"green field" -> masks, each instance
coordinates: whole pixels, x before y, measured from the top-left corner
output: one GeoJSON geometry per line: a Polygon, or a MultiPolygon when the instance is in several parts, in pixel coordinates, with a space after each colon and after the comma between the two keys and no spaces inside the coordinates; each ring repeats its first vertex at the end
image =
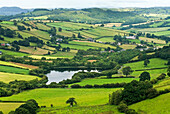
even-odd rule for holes
{"type": "Polygon", "coordinates": [[[134,104],[128,107],[134,109],[137,111],[141,112],[141,114],[147,114],[145,113],[150,114],[169,114],[170,112],[170,107],[169,109],[170,105],[170,101],[169,103],[170,99],[170,93],[169,93],[162,95],[152,99],[148,99],[138,103],[134,104]]]}
{"type": "Polygon", "coordinates": [[[14,73],[19,74],[25,74],[25,75],[29,74],[29,70],[18,68],[8,66],[4,66],[0,65],[0,72],[14,73]]]}
{"type": "MultiPolygon", "coordinates": [[[[150,73],[151,79],[156,78],[162,74],[163,73],[167,73],[167,69],[158,69],[154,70],[144,70],[150,73]]],[[[139,77],[142,72],[145,72],[143,71],[135,71],[130,75],[137,77],[139,77]]]]}
{"type": "Polygon", "coordinates": [[[99,48],[105,48],[110,47],[111,48],[115,48],[115,47],[108,44],[104,44],[92,42],[86,41],[70,41],[69,44],[78,45],[87,46],[99,48]]]}
{"type": "Polygon", "coordinates": [[[91,48],[92,49],[96,49],[98,47],[88,46],[80,45],[66,44],[61,44],[61,46],[66,48],[69,47],[72,49],[77,49],[77,50],[81,49],[82,50],[86,50],[91,48]]]}
{"type": "Polygon", "coordinates": [[[115,42],[115,40],[113,40],[113,37],[103,37],[105,38],[101,38],[96,41],[107,42],[115,42]]]}
{"type": "Polygon", "coordinates": [[[10,81],[19,80],[23,80],[27,81],[32,80],[37,78],[40,79],[40,78],[36,76],[26,75],[16,74],[8,73],[0,72],[0,81],[2,81],[6,83],[9,83],[10,81]]]}
{"type": "Polygon", "coordinates": [[[0,49],[1,52],[2,50],[3,54],[6,54],[16,56],[28,56],[28,54],[24,53],[11,51],[2,49],[0,49]]]}
{"type": "Polygon", "coordinates": [[[120,112],[118,112],[117,107],[112,105],[113,106],[109,105],[105,105],[101,106],[94,106],[78,107],[69,107],[62,109],[57,109],[57,110],[54,108],[49,108],[41,109],[40,113],[39,111],[38,114],[56,113],[59,114],[111,114],[115,113],[116,114],[120,114],[120,112]]]}
{"type": "MultiPolygon", "coordinates": [[[[107,84],[116,83],[120,83],[124,82],[127,83],[132,81],[133,80],[138,80],[138,78],[115,78],[111,79],[85,79],[78,83],[74,83],[74,84],[78,84],[82,86],[89,84],[90,85],[99,84],[97,85],[107,84]]],[[[72,83],[71,85],[73,85],[72,83]]]]}
{"type": "Polygon", "coordinates": [[[108,95],[112,93],[112,92],[118,90],[116,89],[66,89],[57,89],[43,88],[41,89],[36,89],[22,92],[22,93],[15,95],[7,97],[1,97],[0,100],[11,101],[25,101],[31,99],[35,99],[38,103],[40,106],[44,105],[48,107],[50,107],[51,104],[53,104],[55,108],[60,108],[70,106],[64,102],[69,99],[67,98],[73,97],[77,99],[75,99],[77,102],[79,107],[80,106],[89,106],[100,105],[108,103],[108,99],[109,99],[108,95]]]}
{"type": "MultiPolygon", "coordinates": [[[[57,51],[57,53],[55,54],[50,55],[49,57],[61,57],[68,58],[72,58],[76,55],[77,51],[78,50],[70,50],[72,51],[68,52],[57,51]]],[[[48,56],[47,55],[47,57],[48,57],[48,56]]]]}
{"type": "Polygon", "coordinates": [[[157,58],[152,58],[154,59],[149,59],[150,62],[146,68],[144,65],[144,61],[142,61],[131,63],[124,64],[124,66],[129,66],[133,69],[131,70],[140,70],[144,69],[159,68],[166,67],[168,66],[164,64],[167,63],[167,60],[165,60],[157,58]]]}
{"type": "Polygon", "coordinates": [[[23,104],[21,103],[0,103],[0,112],[1,110],[4,114],[8,114],[10,111],[13,111],[21,105],[23,104]]]}

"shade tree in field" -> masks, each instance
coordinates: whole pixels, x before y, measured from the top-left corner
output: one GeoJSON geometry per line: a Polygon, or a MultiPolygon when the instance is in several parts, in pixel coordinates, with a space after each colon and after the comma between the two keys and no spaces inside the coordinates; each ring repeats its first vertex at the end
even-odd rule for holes
{"type": "Polygon", "coordinates": [[[139,75],[140,81],[150,80],[150,73],[148,72],[144,72],[142,73],[141,73],[140,77],[139,75]]]}
{"type": "Polygon", "coordinates": [[[167,70],[167,75],[170,76],[170,65],[167,70]]]}
{"type": "Polygon", "coordinates": [[[75,98],[70,98],[66,101],[67,105],[69,102],[71,108],[72,107],[74,102],[76,106],[77,105],[77,101],[76,103],[75,98]]]}
{"type": "Polygon", "coordinates": [[[149,59],[145,59],[144,61],[144,65],[145,67],[150,63],[149,59]]]}
{"type": "Polygon", "coordinates": [[[132,73],[133,71],[130,66],[126,66],[128,67],[124,67],[122,70],[123,74],[127,76],[126,77],[132,73]]]}

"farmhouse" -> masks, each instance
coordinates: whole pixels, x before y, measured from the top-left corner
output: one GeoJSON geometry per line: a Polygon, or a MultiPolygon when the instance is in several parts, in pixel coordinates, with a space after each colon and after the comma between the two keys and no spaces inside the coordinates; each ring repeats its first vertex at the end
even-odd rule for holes
{"type": "Polygon", "coordinates": [[[136,39],[136,36],[126,36],[126,39],[136,39]]]}
{"type": "Polygon", "coordinates": [[[0,51],[0,56],[2,53],[2,51],[0,51]]]}
{"type": "Polygon", "coordinates": [[[62,42],[64,40],[62,38],[59,38],[55,40],[58,41],[62,42]]]}

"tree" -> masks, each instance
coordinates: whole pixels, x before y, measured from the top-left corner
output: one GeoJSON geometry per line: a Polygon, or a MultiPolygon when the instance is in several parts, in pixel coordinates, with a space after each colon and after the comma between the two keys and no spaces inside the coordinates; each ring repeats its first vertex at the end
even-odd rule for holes
{"type": "Polygon", "coordinates": [[[149,72],[144,72],[139,76],[140,80],[141,81],[150,80],[150,76],[149,72]]]}
{"type": "Polygon", "coordinates": [[[48,53],[49,56],[51,54],[49,50],[48,53]]]}
{"type": "Polygon", "coordinates": [[[170,78],[170,65],[167,70],[167,74],[170,78]]]}
{"type": "Polygon", "coordinates": [[[15,20],[13,20],[15,27],[17,25],[17,21],[15,20]]]}
{"type": "Polygon", "coordinates": [[[59,27],[58,30],[60,32],[62,32],[62,28],[59,27]]]}
{"type": "Polygon", "coordinates": [[[17,53],[20,49],[20,48],[17,44],[16,49],[17,53]]]}
{"type": "Polygon", "coordinates": [[[79,32],[78,34],[78,38],[83,38],[79,32]]]}
{"type": "Polygon", "coordinates": [[[127,76],[126,77],[132,73],[133,71],[130,66],[126,66],[128,67],[124,67],[122,70],[123,74],[127,76]]]}
{"type": "Polygon", "coordinates": [[[23,108],[18,108],[16,109],[14,114],[31,114],[27,109],[23,108]]]}
{"type": "Polygon", "coordinates": [[[74,106],[73,105],[74,102],[77,106],[77,101],[76,103],[75,98],[69,98],[66,102],[67,104],[70,103],[70,107],[74,106]]]}
{"type": "Polygon", "coordinates": [[[145,67],[150,63],[149,59],[145,59],[144,61],[144,65],[145,67]]]}

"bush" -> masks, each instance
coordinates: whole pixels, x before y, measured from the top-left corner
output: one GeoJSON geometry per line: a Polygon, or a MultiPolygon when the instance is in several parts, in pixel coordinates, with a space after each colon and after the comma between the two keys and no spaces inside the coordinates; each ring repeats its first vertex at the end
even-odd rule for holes
{"type": "Polygon", "coordinates": [[[31,114],[27,109],[23,108],[18,108],[15,110],[15,114],[31,114]]]}
{"type": "Polygon", "coordinates": [[[153,79],[149,82],[153,83],[151,84],[155,84],[159,81],[157,79],[153,79]]]}
{"type": "Polygon", "coordinates": [[[120,103],[118,107],[117,108],[119,112],[124,113],[128,110],[128,106],[124,103],[120,103]]]}
{"type": "Polygon", "coordinates": [[[139,114],[133,109],[127,109],[125,113],[126,114],[139,114]]]}
{"type": "Polygon", "coordinates": [[[93,86],[91,85],[85,85],[84,88],[93,88],[93,86]]]}
{"type": "Polygon", "coordinates": [[[166,75],[167,74],[163,73],[158,77],[155,79],[160,80],[165,79],[166,75]]]}
{"type": "Polygon", "coordinates": [[[82,87],[78,84],[73,84],[75,85],[71,85],[71,88],[80,88],[82,87]]]}

